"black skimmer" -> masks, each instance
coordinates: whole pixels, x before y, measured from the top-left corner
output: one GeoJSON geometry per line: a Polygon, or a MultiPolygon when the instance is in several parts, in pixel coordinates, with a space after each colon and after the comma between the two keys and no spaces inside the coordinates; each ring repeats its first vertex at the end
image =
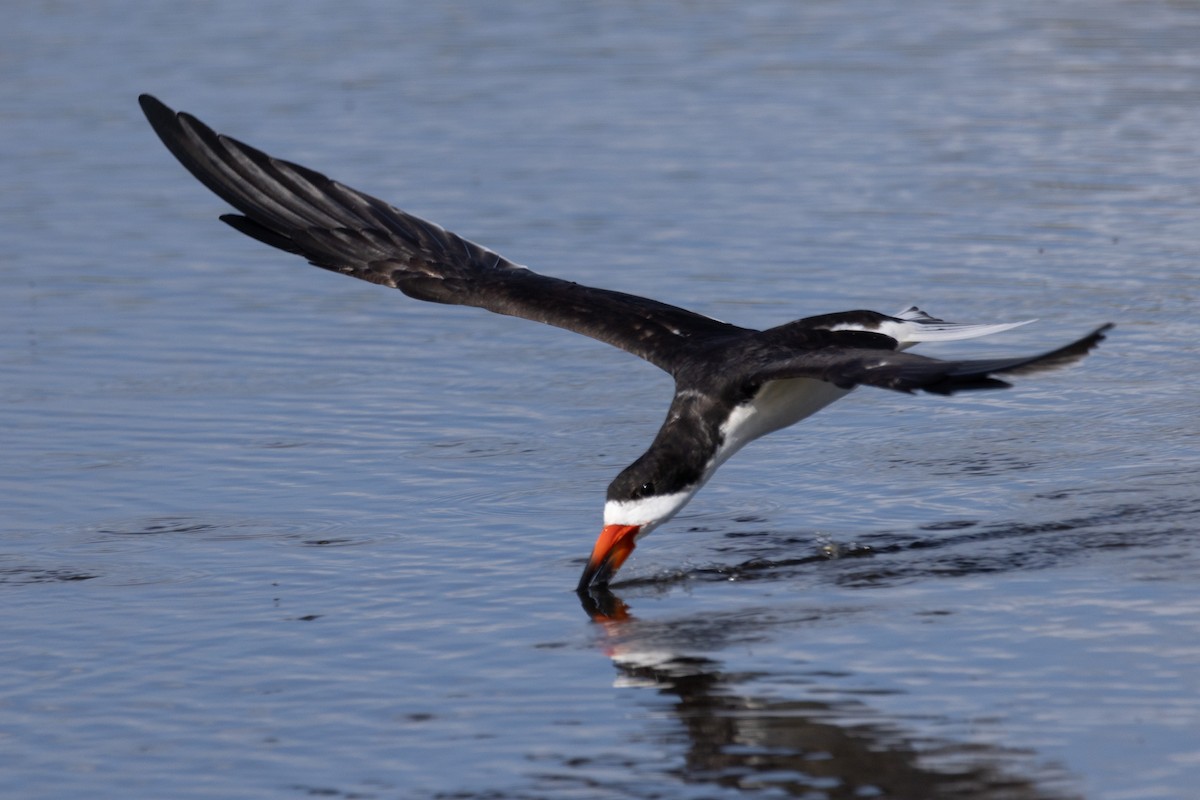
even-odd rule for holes
{"type": "Polygon", "coordinates": [[[733,325],[654,300],[541,275],[441,228],[302,166],[272,156],[212,130],[189,113],[177,113],[152,96],[141,95],[140,105],[163,144],[198,180],[240,212],[219,217],[236,230],[273,247],[302,256],[315,266],[397,289],[418,300],[477,307],[574,331],[623,349],[663,369],[675,379],[675,393],[664,422],[647,451],[618,475],[608,486],[603,527],[577,585],[580,591],[605,586],[644,536],[676,515],[726,460],[753,439],[796,423],[864,384],[907,393],[918,391],[947,395],[958,391],[1009,387],[997,375],[1020,374],[1058,367],[1081,358],[1103,339],[1110,323],[1063,347],[1035,356],[949,362],[902,352],[916,343],[973,338],[1003,331],[1029,322],[975,325],[944,322],[913,307],[894,315],[861,310],[804,318],[761,331],[733,325]]]}

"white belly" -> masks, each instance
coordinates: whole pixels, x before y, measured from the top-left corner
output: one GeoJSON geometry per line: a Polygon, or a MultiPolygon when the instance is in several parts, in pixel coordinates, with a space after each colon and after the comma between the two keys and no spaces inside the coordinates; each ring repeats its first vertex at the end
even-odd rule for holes
{"type": "Polygon", "coordinates": [[[712,463],[714,469],[751,441],[764,435],[796,423],[848,394],[850,390],[841,389],[828,382],[805,378],[769,381],[759,392],[752,403],[737,407],[729,419],[722,427],[724,441],[712,463]]]}

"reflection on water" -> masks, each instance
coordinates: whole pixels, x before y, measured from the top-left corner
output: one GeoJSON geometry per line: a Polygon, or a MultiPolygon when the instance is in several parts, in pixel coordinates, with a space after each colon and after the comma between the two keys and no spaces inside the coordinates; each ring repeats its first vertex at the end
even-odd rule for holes
{"type": "Polygon", "coordinates": [[[620,599],[603,589],[580,594],[584,610],[602,629],[601,645],[618,672],[617,687],[653,691],[675,698],[672,709],[685,740],[684,764],[674,775],[687,784],[706,783],[738,790],[772,790],[790,797],[819,798],[883,798],[923,800],[1073,798],[1048,786],[1065,777],[1042,768],[1040,780],[1029,776],[1032,753],[972,743],[938,741],[903,730],[861,700],[827,702],[811,699],[819,690],[820,676],[809,676],[803,699],[753,694],[749,689],[757,676],[727,672],[719,659],[688,653],[687,644],[707,643],[700,649],[708,653],[721,649],[722,630],[745,621],[681,618],[650,623],[638,620],[620,599]]]}
{"type": "MultiPolygon", "coordinates": [[[[729,670],[716,655],[736,645],[779,636],[781,627],[808,630],[841,611],[810,607],[802,618],[779,608],[641,620],[615,591],[594,587],[578,596],[584,611],[601,632],[599,645],[618,671],[617,687],[653,691],[676,698],[671,707],[685,740],[686,766],[674,776],[687,783],[706,782],[737,790],[765,789],[805,798],[1061,798],[1078,796],[1065,788],[1072,776],[1044,764],[1045,757],[1036,751],[939,738],[923,732],[942,718],[934,710],[921,716],[921,729],[906,730],[904,719],[874,708],[862,696],[847,698],[843,683],[849,672],[832,675],[798,669],[790,674],[729,670]],[[755,692],[755,686],[770,681],[771,692],[755,692]]],[[[1186,526],[1200,524],[1200,502],[1187,490],[1152,505],[1129,503],[1096,504],[1086,513],[1038,522],[979,523],[965,520],[930,525],[928,533],[868,535],[847,550],[831,581],[841,587],[880,588],[935,578],[961,579],[998,573],[1024,574],[1104,549],[1152,550],[1178,538],[1186,526]]],[[[785,536],[731,535],[744,561],[729,566],[694,568],[618,582],[616,591],[653,594],[685,582],[744,581],[785,584],[818,574],[819,565],[837,556],[829,548],[785,536]],[[784,556],[802,544],[808,555],[784,556]]],[[[920,612],[929,616],[954,612],[935,609],[920,612]]]]}

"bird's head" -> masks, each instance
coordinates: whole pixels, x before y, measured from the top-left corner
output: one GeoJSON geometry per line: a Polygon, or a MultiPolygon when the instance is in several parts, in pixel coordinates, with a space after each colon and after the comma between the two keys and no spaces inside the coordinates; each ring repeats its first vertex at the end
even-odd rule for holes
{"type": "Polygon", "coordinates": [[[703,483],[703,474],[681,467],[685,460],[664,461],[662,453],[653,449],[625,470],[609,485],[604,513],[604,525],[582,574],[577,590],[584,591],[590,587],[606,585],[633,551],[638,541],[671,518],[687,504],[703,483]]]}

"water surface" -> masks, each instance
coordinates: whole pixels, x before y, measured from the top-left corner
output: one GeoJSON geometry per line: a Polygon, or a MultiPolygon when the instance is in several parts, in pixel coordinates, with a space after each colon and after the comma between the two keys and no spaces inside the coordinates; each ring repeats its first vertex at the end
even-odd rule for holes
{"type": "Polygon", "coordinates": [[[1189,798],[1200,781],[1200,505],[1195,362],[1200,154],[1200,9],[1173,3],[918,3],[891,15],[868,3],[562,4],[208,3],[132,10],[116,3],[27,3],[0,32],[5,292],[0,293],[0,588],[6,606],[0,689],[0,790],[15,797],[813,798],[1189,798]],[[912,303],[964,321],[1043,320],[993,340],[924,349],[931,354],[1035,352],[1111,320],[1119,327],[1095,355],[1071,370],[1024,380],[1012,391],[945,399],[862,392],[737,456],[681,516],[642,544],[609,595],[581,605],[571,590],[598,528],[604,485],[651,440],[671,390],[654,368],[571,334],[470,310],[431,305],[313,269],[226,230],[214,218],[226,209],[171,160],[140,117],[134,98],[147,90],[244,140],[322,170],[552,275],[661,298],[740,324],[764,327],[804,315],[865,306],[891,312],[912,303]]]}

